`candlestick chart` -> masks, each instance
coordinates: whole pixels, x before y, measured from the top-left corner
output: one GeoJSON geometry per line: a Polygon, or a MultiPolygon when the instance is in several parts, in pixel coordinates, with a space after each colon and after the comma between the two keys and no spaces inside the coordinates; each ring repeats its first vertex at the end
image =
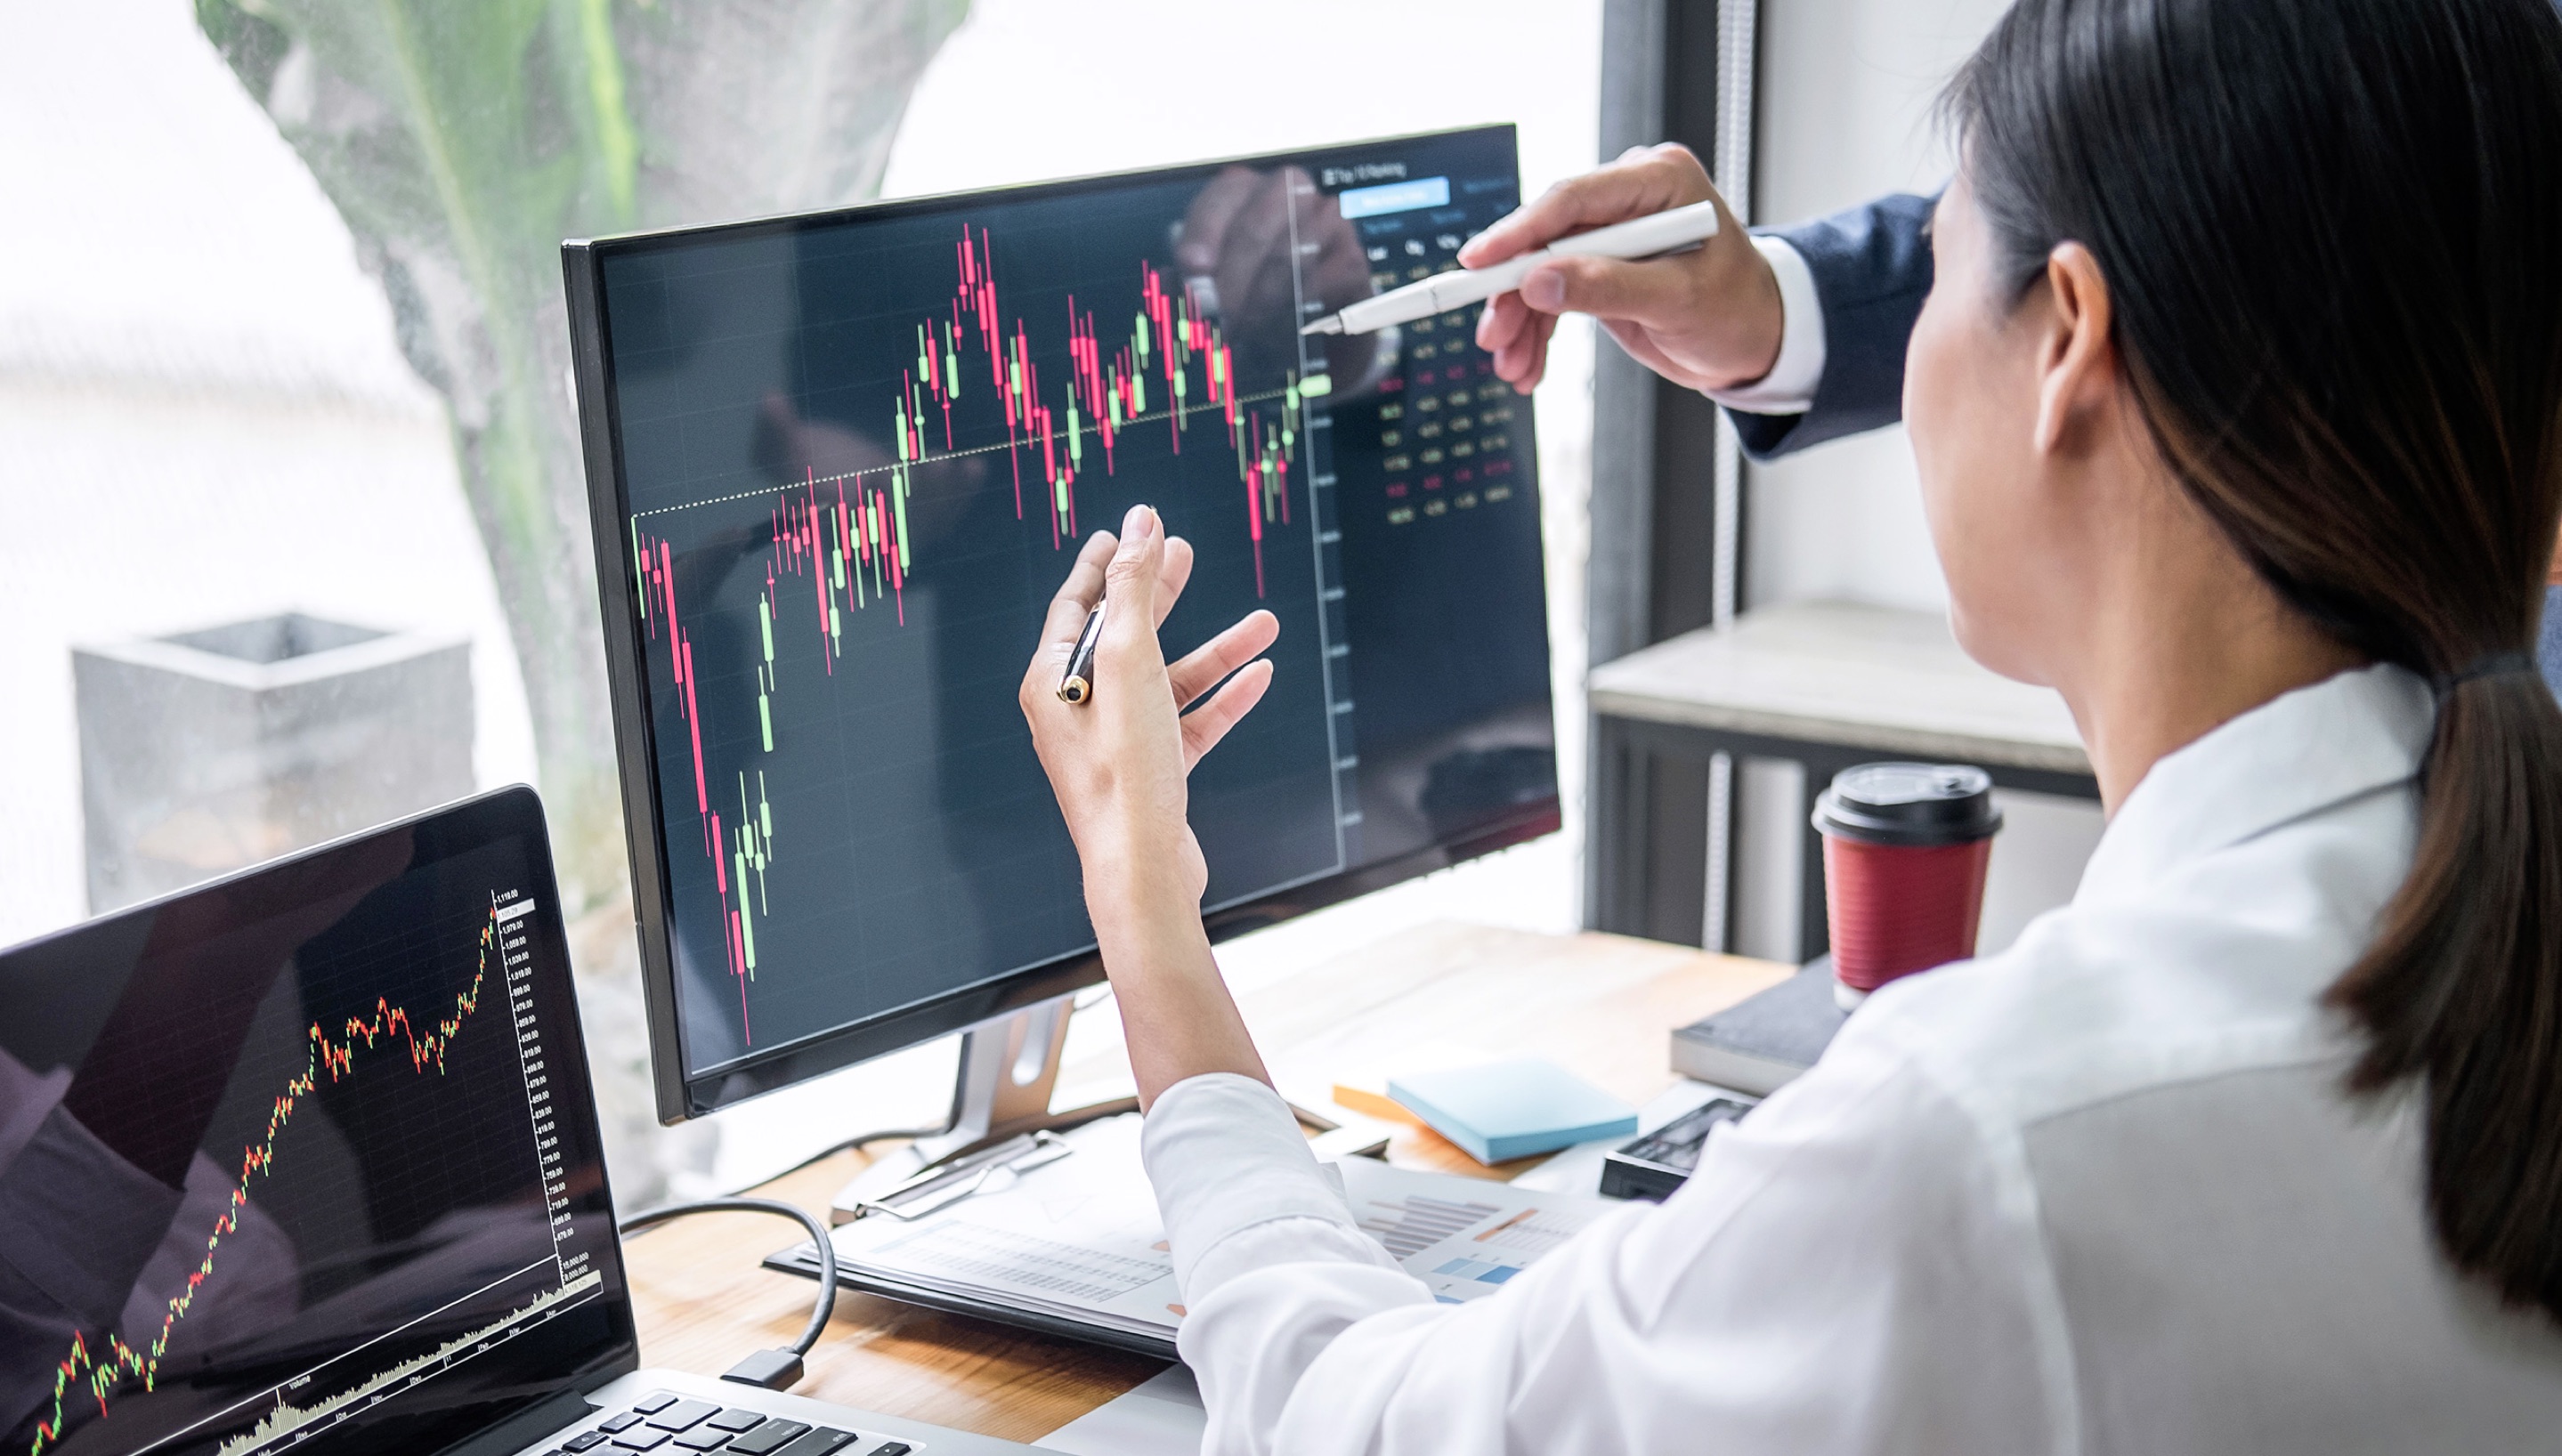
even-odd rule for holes
{"type": "Polygon", "coordinates": [[[96,1449],[168,1452],[175,1456],[264,1456],[343,1426],[364,1449],[443,1447],[448,1415],[536,1372],[575,1366],[612,1269],[593,1131],[583,1100],[554,1111],[557,1080],[584,1077],[584,1055],[550,1035],[569,990],[555,923],[539,920],[522,840],[469,841],[461,830],[389,873],[381,839],[443,831],[395,828],[245,887],[233,900],[160,911],[173,935],[143,944],[104,931],[82,954],[86,977],[0,972],[0,1081],[49,1055],[40,1028],[72,1019],[108,1028],[87,1052],[70,1047],[75,1080],[105,1090],[61,1111],[93,1169],[33,1199],[13,1189],[15,1205],[69,1213],[12,1230],[20,1266],[43,1279],[52,1259],[127,1272],[112,1319],[67,1304],[58,1353],[16,1430],[28,1454],[96,1449]],[[139,1227],[123,1209],[138,1199],[131,1128],[186,1127],[184,1183],[150,1170],[176,1201],[139,1227]],[[405,1393],[432,1380],[443,1393],[421,1403],[405,1393]],[[211,1068],[211,1083],[162,1064],[211,1068]]]}
{"type": "Polygon", "coordinates": [[[985,476],[958,481],[955,465],[998,463],[1011,521],[1060,559],[1098,522],[1083,505],[1094,484],[1143,467],[1164,508],[1191,520],[1194,535],[1226,533],[1250,565],[1253,601],[1271,602],[1278,565],[1266,552],[1298,523],[1292,487],[1301,476],[1310,406],[1332,388],[1327,375],[1286,368],[1266,380],[1242,379],[1236,349],[1204,303],[1145,258],[1130,265],[1121,294],[1066,288],[1047,330],[1011,309],[990,229],[964,223],[950,240],[947,294],[911,321],[895,381],[870,402],[872,438],[889,443],[879,463],[824,470],[805,462],[798,479],[763,492],[728,492],[704,505],[763,507],[752,570],[753,627],[747,672],[706,680],[680,564],[690,503],[635,512],[628,525],[636,611],[680,732],[690,796],[721,927],[721,960],[734,987],[741,1042],[757,1042],[751,990],[768,958],[759,952],[759,924],[771,917],[777,837],[774,788],[762,763],[778,751],[778,703],[787,693],[823,691],[830,678],[860,673],[861,624],[877,615],[904,629],[918,584],[970,568],[945,558],[980,542],[919,540],[920,494],[986,491],[985,476]],[[704,696],[727,693],[748,741],[728,755],[706,726],[704,696]],[[1202,498],[1205,478],[1228,480],[1223,510],[1202,498]]]}
{"type": "MultiPolygon", "coordinates": [[[[1188,430],[1197,421],[1214,421],[1244,490],[1240,528],[1253,547],[1257,596],[1265,595],[1265,527],[1290,522],[1290,473],[1303,428],[1303,402],[1328,390],[1330,379],[1286,373],[1272,388],[1240,396],[1233,351],[1188,294],[1168,291],[1161,271],[1144,261],[1137,268],[1137,304],[1127,336],[1106,347],[1093,312],[1067,297],[1066,356],[1047,393],[1021,317],[1004,313],[988,234],[965,231],[955,246],[955,284],[947,315],[915,324],[916,353],[882,412],[898,458],[875,468],[805,474],[802,491],[775,493],[765,612],[782,577],[803,577],[814,588],[815,623],[832,657],[841,653],[841,612],[889,602],[903,623],[906,582],[917,570],[908,512],[918,473],[938,462],[1004,451],[1016,520],[1024,519],[1026,462],[1038,470],[1033,490],[1053,549],[1074,541],[1079,531],[1076,484],[1094,453],[1108,476],[1131,432],[1162,423],[1171,455],[1181,455],[1188,430]],[[953,418],[965,381],[984,366],[1003,426],[1004,442],[959,447],[953,418]],[[1159,408],[1149,410],[1152,378],[1159,408]]],[[[642,515],[631,527],[636,574],[649,586],[638,605],[654,631],[660,601],[672,631],[675,615],[665,539],[651,536],[642,515]]]]}
{"type": "Polygon", "coordinates": [[[1083,537],[1144,502],[1194,550],[1189,582],[1159,635],[1171,658],[1258,609],[1279,621],[1267,692],[1188,780],[1190,819],[1207,866],[1206,913],[1414,853],[1553,795],[1532,423],[1453,313],[1363,338],[1302,336],[1308,320],[1454,263],[1463,238],[1509,211],[1520,194],[1510,133],[1490,129],[571,245],[568,256],[609,651],[638,853],[643,968],[668,1004],[684,1095],[715,1106],[765,1085],[750,1064],[807,1069],[985,986],[1083,957],[1092,944],[1078,859],[1015,701],[1043,620],[1083,537]]]}
{"type": "Polygon", "coordinates": [[[497,941],[499,908],[493,904],[477,936],[477,964],[469,982],[454,996],[450,1013],[425,1022],[379,998],[370,1016],[348,1016],[336,1028],[310,1023],[306,1035],[307,1065],[274,1096],[263,1137],[243,1149],[227,1206],[204,1237],[202,1255],[181,1290],[166,1301],[156,1329],[137,1346],[112,1331],[101,1332],[94,1350],[87,1332],[76,1332],[69,1351],[57,1365],[50,1416],[38,1421],[31,1456],[51,1448],[64,1429],[64,1403],[78,1392],[107,1415],[110,1395],[127,1379],[138,1380],[144,1391],[153,1388],[174,1332],[189,1313],[205,1283],[215,1276],[225,1236],[237,1232],[255,1184],[275,1167],[277,1146],[298,1105],[327,1078],[334,1081],[352,1075],[359,1055],[397,1047],[414,1073],[442,1075],[447,1048],[479,1008],[497,941]]]}

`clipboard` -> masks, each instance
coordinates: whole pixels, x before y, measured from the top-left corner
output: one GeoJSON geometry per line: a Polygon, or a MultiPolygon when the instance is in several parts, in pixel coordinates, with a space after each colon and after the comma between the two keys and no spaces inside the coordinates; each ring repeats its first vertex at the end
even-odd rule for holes
{"type": "MultiPolygon", "coordinates": [[[[1072,1152],[913,1218],[866,1217],[833,1229],[840,1286],[917,1305],[1171,1361],[1184,1314],[1155,1201],[1139,1158],[1140,1117],[1131,1114],[1087,1124],[1065,1136],[1072,1152]]],[[[1489,1297],[1566,1239],[1624,1204],[1594,1196],[1401,1169],[1362,1157],[1333,1163],[1354,1221],[1444,1304],[1489,1297]]],[[[820,1273],[815,1248],[806,1240],[768,1256],[765,1267],[814,1278],[820,1273]]]]}
{"type": "MultiPolygon", "coordinates": [[[[1174,1336],[1156,1337],[1007,1304],[993,1299],[973,1298],[900,1281],[880,1274],[839,1268],[838,1288],[859,1291],[942,1312],[970,1316],[1056,1337],[1121,1350],[1169,1362],[1180,1360],[1174,1336]]],[[[815,1279],[820,1273],[814,1248],[807,1240],[766,1257],[763,1267],[815,1279]]]]}

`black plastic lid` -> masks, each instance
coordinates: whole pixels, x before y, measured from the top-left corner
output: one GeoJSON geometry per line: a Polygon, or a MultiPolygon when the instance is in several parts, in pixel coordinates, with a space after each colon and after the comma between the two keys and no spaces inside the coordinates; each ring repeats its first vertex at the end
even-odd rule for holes
{"type": "Polygon", "coordinates": [[[1989,774],[1974,766],[1889,762],[1858,765],[1841,772],[1818,798],[1811,818],[1815,827],[1824,833],[1867,842],[1913,846],[1930,846],[1967,842],[1987,837],[2002,827],[2002,816],[1993,801],[1989,774]]]}

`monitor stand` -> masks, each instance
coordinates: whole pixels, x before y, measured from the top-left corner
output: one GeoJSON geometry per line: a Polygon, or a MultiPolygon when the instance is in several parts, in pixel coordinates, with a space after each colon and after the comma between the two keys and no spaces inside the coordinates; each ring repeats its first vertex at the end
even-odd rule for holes
{"type": "Polygon", "coordinates": [[[831,1222],[850,1222],[858,1205],[930,1168],[1027,1132],[1071,1127],[1099,1118],[1138,1110],[1137,1098],[1116,1099],[1055,1113],[1049,1110],[1068,1030],[1073,996],[1062,996],[970,1027],[963,1032],[952,1117],[944,1130],[884,1156],[869,1165],[835,1196],[830,1212],[831,1222]]]}

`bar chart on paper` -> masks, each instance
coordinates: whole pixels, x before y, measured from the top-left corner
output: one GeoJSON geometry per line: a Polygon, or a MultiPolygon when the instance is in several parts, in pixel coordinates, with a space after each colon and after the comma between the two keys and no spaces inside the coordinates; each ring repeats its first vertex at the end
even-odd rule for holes
{"type": "Polygon", "coordinates": [[[1385,1247],[1443,1303],[1461,1303],[1488,1295],[1603,1215],[1612,1205],[1594,1197],[1482,1183],[1484,1194],[1454,1192],[1454,1179],[1399,1170],[1358,1159],[1342,1163],[1347,1192],[1358,1224],[1385,1247]]]}

